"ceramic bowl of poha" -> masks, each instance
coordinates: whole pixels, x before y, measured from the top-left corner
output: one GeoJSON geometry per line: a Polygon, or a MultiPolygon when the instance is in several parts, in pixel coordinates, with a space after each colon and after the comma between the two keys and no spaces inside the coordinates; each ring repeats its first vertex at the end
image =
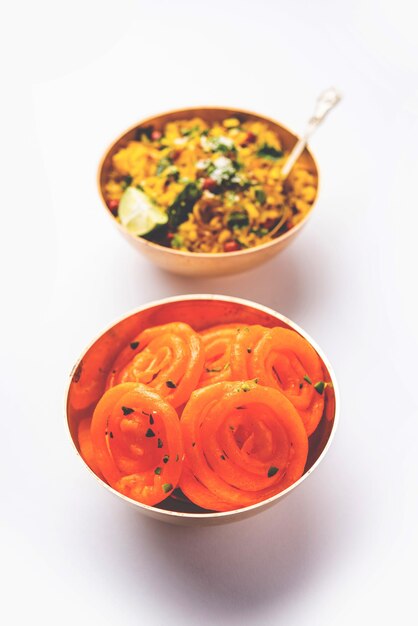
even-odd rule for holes
{"type": "Polygon", "coordinates": [[[318,168],[309,149],[304,151],[286,180],[281,180],[281,170],[298,137],[278,122],[257,114],[237,109],[206,107],[176,110],[148,118],[134,125],[117,138],[106,151],[100,164],[98,174],[99,193],[107,213],[118,230],[132,245],[157,266],[175,273],[193,276],[223,275],[245,271],[270,259],[286,247],[300,231],[310,217],[318,195],[318,168]]]}

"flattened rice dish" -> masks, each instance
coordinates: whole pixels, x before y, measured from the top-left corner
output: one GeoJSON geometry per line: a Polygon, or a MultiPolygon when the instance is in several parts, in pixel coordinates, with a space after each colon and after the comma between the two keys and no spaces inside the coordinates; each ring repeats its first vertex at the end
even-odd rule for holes
{"type": "Polygon", "coordinates": [[[294,227],[309,211],[317,193],[317,177],[298,162],[286,180],[282,181],[280,173],[288,155],[283,149],[279,135],[262,121],[243,121],[232,116],[221,122],[208,123],[198,118],[167,123],[161,130],[150,127],[138,128],[135,139],[113,155],[112,166],[104,191],[107,204],[114,216],[130,233],[161,245],[184,251],[206,253],[232,252],[266,243],[294,227]]]}

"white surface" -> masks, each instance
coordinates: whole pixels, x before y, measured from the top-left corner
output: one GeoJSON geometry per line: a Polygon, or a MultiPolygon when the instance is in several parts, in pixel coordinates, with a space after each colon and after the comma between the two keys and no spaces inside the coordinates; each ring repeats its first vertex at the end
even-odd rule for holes
{"type": "Polygon", "coordinates": [[[418,70],[417,22],[413,2],[244,2],[113,2],[13,3],[2,20],[3,98],[2,135],[2,286],[2,432],[1,567],[4,571],[1,610],[5,624],[149,625],[190,624],[332,625],[417,623],[416,592],[411,567],[417,560],[417,334],[417,210],[418,70]],[[243,296],[276,308],[306,329],[319,343],[335,367],[342,394],[341,426],[323,465],[279,507],[251,520],[226,527],[186,530],[147,521],[98,488],[74,454],[64,426],[63,393],[72,364],[97,331],[128,310],[152,299],[189,292],[213,292],[243,296]],[[96,165],[106,145],[123,129],[148,114],[178,106],[206,103],[250,108],[275,117],[297,131],[302,130],[318,93],[334,83],[346,96],[311,142],[322,172],[322,193],[314,217],[295,243],[270,264],[239,277],[197,281],[171,276],[152,267],[122,240],[101,208],[95,185],[96,165]]]}

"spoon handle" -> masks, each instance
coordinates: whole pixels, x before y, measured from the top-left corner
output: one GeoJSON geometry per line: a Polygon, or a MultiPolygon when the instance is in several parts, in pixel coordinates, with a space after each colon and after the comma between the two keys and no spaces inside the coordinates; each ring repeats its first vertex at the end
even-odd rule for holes
{"type": "Polygon", "coordinates": [[[329,88],[320,95],[317,99],[314,114],[309,120],[305,132],[295,145],[290,154],[282,170],[281,175],[283,181],[288,175],[305,148],[311,136],[324,119],[331,109],[335,107],[342,98],[341,94],[334,88],[329,88]]]}

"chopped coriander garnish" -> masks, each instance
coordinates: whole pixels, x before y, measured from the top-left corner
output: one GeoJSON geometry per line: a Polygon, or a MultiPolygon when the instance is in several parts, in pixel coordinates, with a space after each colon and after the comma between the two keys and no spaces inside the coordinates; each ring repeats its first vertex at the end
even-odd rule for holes
{"type": "Polygon", "coordinates": [[[198,132],[200,131],[200,129],[199,125],[196,125],[190,128],[184,129],[181,130],[181,134],[184,136],[188,136],[198,132]]]}
{"type": "Polygon", "coordinates": [[[128,407],[122,406],[121,408],[124,415],[128,415],[134,412],[134,409],[128,407]]]}
{"type": "Polygon", "coordinates": [[[135,133],[135,141],[139,141],[143,140],[143,136],[144,136],[149,140],[151,139],[151,135],[155,127],[151,126],[145,126],[147,127],[138,128],[135,133]]]}
{"type": "Polygon", "coordinates": [[[172,165],[172,160],[167,157],[163,157],[158,163],[156,172],[157,176],[163,173],[165,169],[172,165]]]}
{"type": "Polygon", "coordinates": [[[161,439],[159,438],[158,437],[157,446],[158,448],[162,448],[163,447],[163,443],[161,439]]]}
{"type": "Polygon", "coordinates": [[[267,474],[269,478],[274,476],[279,470],[280,469],[274,466],[271,466],[269,469],[267,474]]]}
{"type": "Polygon", "coordinates": [[[268,234],[269,230],[267,228],[261,227],[262,228],[252,229],[249,231],[257,235],[257,237],[263,237],[268,234]]]}
{"type": "Polygon", "coordinates": [[[265,143],[257,152],[257,156],[275,161],[283,157],[284,155],[283,151],[277,149],[265,143]]]}
{"type": "Polygon", "coordinates": [[[164,455],[163,459],[163,463],[166,464],[169,460],[169,455],[165,454],[167,455],[164,455]]]}
{"type": "Polygon", "coordinates": [[[124,189],[125,189],[129,186],[130,186],[133,180],[132,176],[128,175],[124,177],[121,183],[121,187],[124,189]]]}
{"type": "Polygon", "coordinates": [[[173,487],[171,483],[166,483],[162,485],[162,490],[163,488],[164,493],[167,493],[173,489],[173,487]]]}
{"type": "Polygon", "coordinates": [[[140,342],[138,341],[133,341],[135,342],[131,342],[130,345],[131,349],[134,350],[138,347],[140,342]]]}
{"type": "MultiPolygon", "coordinates": [[[[169,223],[171,229],[174,230],[183,222],[187,220],[195,204],[202,194],[202,190],[198,186],[196,182],[189,182],[178,195],[168,209],[169,223]]],[[[181,247],[179,246],[173,246],[174,238],[171,243],[172,247],[181,247]]]]}
{"type": "Polygon", "coordinates": [[[304,378],[304,380],[310,384],[312,384],[312,381],[308,375],[305,375],[304,378]]]}
{"type": "Polygon", "coordinates": [[[235,229],[239,229],[243,227],[248,226],[249,222],[248,211],[242,210],[240,211],[232,211],[228,218],[227,224],[229,228],[235,229]]]}
{"type": "Polygon", "coordinates": [[[158,468],[155,468],[154,472],[156,475],[160,475],[162,470],[162,468],[160,467],[156,467],[158,468]]]}
{"type": "Polygon", "coordinates": [[[314,386],[315,390],[320,394],[322,395],[323,392],[325,388],[325,382],[323,381],[318,381],[314,386]]]}
{"type": "Polygon", "coordinates": [[[150,428],[148,428],[145,434],[145,437],[149,438],[154,437],[155,437],[155,435],[154,431],[150,428]]]}
{"type": "Polygon", "coordinates": [[[166,381],[166,386],[170,388],[175,389],[177,386],[173,381],[169,380],[166,381]]]}
{"type": "Polygon", "coordinates": [[[258,203],[259,202],[260,204],[264,204],[266,200],[266,195],[263,189],[257,189],[255,192],[255,197],[258,203]]]}
{"type": "Polygon", "coordinates": [[[177,233],[171,240],[171,247],[177,249],[181,248],[184,244],[183,238],[179,235],[177,233]]]}

